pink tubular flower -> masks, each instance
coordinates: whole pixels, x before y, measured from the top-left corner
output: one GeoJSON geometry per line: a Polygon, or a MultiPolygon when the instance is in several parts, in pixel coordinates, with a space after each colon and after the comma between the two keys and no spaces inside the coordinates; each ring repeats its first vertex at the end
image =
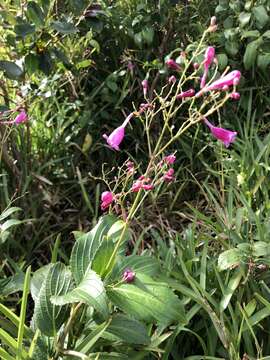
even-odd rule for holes
{"type": "Polygon", "coordinates": [[[101,194],[101,208],[103,211],[109,207],[114,200],[114,196],[112,192],[108,191],[106,191],[101,194]]]}
{"type": "Polygon", "coordinates": [[[173,75],[169,77],[168,82],[170,84],[172,84],[176,82],[176,77],[173,75]]]}
{"type": "Polygon", "coordinates": [[[133,282],[135,278],[135,274],[136,275],[134,271],[133,271],[129,268],[125,269],[125,270],[123,274],[123,277],[122,278],[124,282],[129,283],[133,282]]]}
{"type": "Polygon", "coordinates": [[[195,90],[193,89],[189,89],[189,90],[182,92],[176,96],[176,99],[178,99],[192,97],[195,95],[195,90]]]}
{"type": "Polygon", "coordinates": [[[108,145],[113,149],[118,151],[120,150],[119,146],[123,139],[125,134],[125,128],[126,126],[134,115],[133,113],[130,113],[124,121],[122,125],[117,128],[108,136],[105,134],[103,134],[103,138],[106,139],[108,145]]]}
{"type": "Polygon", "coordinates": [[[201,80],[200,88],[202,88],[205,86],[208,73],[210,65],[211,65],[214,59],[215,55],[215,48],[213,47],[208,47],[206,50],[204,57],[205,58],[203,63],[204,65],[204,72],[202,77],[201,80]]]}
{"type": "Polygon", "coordinates": [[[176,156],[173,154],[169,154],[171,155],[166,156],[164,159],[165,162],[170,165],[174,163],[176,159],[176,156]]]}
{"type": "Polygon", "coordinates": [[[134,182],[131,189],[132,192],[139,192],[139,190],[143,189],[147,191],[151,190],[155,187],[151,184],[148,183],[152,180],[149,178],[145,178],[143,175],[139,177],[139,179],[134,182]]]}
{"type": "Polygon", "coordinates": [[[163,180],[167,182],[171,182],[175,180],[174,173],[174,169],[172,168],[170,168],[165,174],[163,177],[163,180]]]}
{"type": "Polygon", "coordinates": [[[240,97],[240,93],[236,92],[234,92],[230,94],[230,98],[235,99],[233,100],[238,100],[240,97]]]}
{"type": "Polygon", "coordinates": [[[220,78],[208,86],[202,89],[196,96],[202,95],[200,93],[213,90],[221,90],[225,87],[223,86],[229,86],[236,85],[236,83],[238,83],[241,77],[241,72],[237,70],[235,70],[231,72],[223,77],[220,78]]]}
{"type": "Polygon", "coordinates": [[[213,126],[205,117],[204,120],[205,123],[209,128],[213,136],[217,139],[221,141],[222,141],[225,146],[225,147],[229,147],[231,143],[233,143],[235,140],[237,134],[238,133],[233,131],[227,130],[223,128],[213,126]]]}
{"type": "Polygon", "coordinates": [[[172,70],[180,71],[181,69],[181,67],[172,59],[168,59],[166,62],[167,67],[172,70]]]}
{"type": "Polygon", "coordinates": [[[22,110],[16,117],[14,121],[15,124],[18,124],[26,122],[28,120],[28,116],[25,111],[26,110],[22,110]]]}
{"type": "Polygon", "coordinates": [[[148,80],[146,79],[144,79],[141,84],[142,84],[144,97],[146,96],[148,89],[149,83],[148,85],[148,80]]]}

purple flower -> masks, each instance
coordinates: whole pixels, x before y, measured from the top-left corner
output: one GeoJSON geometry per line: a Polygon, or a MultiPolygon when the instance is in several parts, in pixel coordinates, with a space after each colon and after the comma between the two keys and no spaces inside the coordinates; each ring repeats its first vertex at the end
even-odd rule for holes
{"type": "Polygon", "coordinates": [[[215,48],[213,47],[208,47],[206,50],[204,57],[205,59],[203,63],[204,65],[204,72],[202,77],[201,80],[200,88],[203,88],[205,85],[208,73],[209,68],[213,61],[215,56],[215,48]]]}
{"type": "Polygon", "coordinates": [[[134,113],[130,113],[126,118],[123,123],[122,125],[117,128],[108,136],[105,134],[103,134],[103,138],[106,139],[108,145],[113,149],[118,151],[120,150],[119,146],[123,139],[125,134],[125,128],[126,126],[134,115],[134,113]]]}
{"type": "Polygon", "coordinates": [[[171,154],[167,156],[164,158],[164,160],[167,164],[171,164],[170,165],[174,163],[176,159],[176,156],[173,154],[171,154]]]}
{"type": "Polygon", "coordinates": [[[22,110],[16,117],[14,121],[15,124],[19,124],[27,121],[28,120],[28,116],[26,112],[24,111],[26,110],[22,110]]]}
{"type": "Polygon", "coordinates": [[[146,79],[144,79],[141,84],[142,84],[144,97],[146,96],[148,89],[149,83],[148,85],[148,80],[146,79]]]}
{"type": "Polygon", "coordinates": [[[182,92],[176,96],[176,99],[186,98],[189,97],[193,97],[195,94],[195,90],[193,89],[189,89],[189,90],[182,92]]]}
{"type": "Polygon", "coordinates": [[[167,67],[170,69],[178,71],[182,69],[181,68],[173,59],[168,59],[166,62],[167,67]]]}
{"type": "Polygon", "coordinates": [[[221,141],[222,141],[225,146],[225,147],[229,147],[231,143],[233,143],[235,140],[237,134],[238,133],[233,131],[227,130],[223,128],[213,126],[205,117],[204,120],[205,123],[209,128],[213,136],[217,139],[221,141]]]}
{"type": "Polygon", "coordinates": [[[175,180],[174,173],[174,169],[172,168],[170,168],[165,174],[163,177],[163,180],[167,182],[171,182],[175,180]]]}
{"type": "Polygon", "coordinates": [[[133,271],[129,268],[125,269],[125,270],[123,274],[123,277],[122,278],[124,282],[129,283],[133,282],[135,278],[135,274],[136,275],[134,271],[133,271]]]}
{"type": "Polygon", "coordinates": [[[234,92],[230,94],[230,98],[235,99],[233,100],[238,100],[240,97],[240,93],[236,92],[234,92]]]}
{"type": "Polygon", "coordinates": [[[203,92],[214,90],[221,90],[225,87],[223,86],[228,86],[237,85],[241,77],[241,72],[237,70],[234,70],[225,76],[218,79],[208,86],[202,89],[203,92]]]}
{"type": "Polygon", "coordinates": [[[101,208],[103,211],[109,207],[114,200],[114,196],[112,192],[108,191],[106,191],[101,194],[101,208]]]}

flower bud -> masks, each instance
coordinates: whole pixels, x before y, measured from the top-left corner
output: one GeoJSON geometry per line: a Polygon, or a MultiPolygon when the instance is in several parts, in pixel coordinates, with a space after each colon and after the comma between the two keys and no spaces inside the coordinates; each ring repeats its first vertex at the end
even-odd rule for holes
{"type": "Polygon", "coordinates": [[[133,271],[129,268],[125,269],[125,270],[123,274],[123,277],[122,278],[124,282],[129,283],[133,282],[135,278],[135,274],[136,275],[134,271],[133,271]]]}

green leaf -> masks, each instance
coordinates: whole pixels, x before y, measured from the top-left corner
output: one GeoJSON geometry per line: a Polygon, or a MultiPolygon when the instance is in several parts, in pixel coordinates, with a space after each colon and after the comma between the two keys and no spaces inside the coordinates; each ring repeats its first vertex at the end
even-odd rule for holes
{"type": "Polygon", "coordinates": [[[26,55],[25,60],[25,66],[26,70],[30,75],[34,73],[38,70],[39,66],[39,58],[35,54],[29,53],[31,54],[26,55]]]}
{"type": "Polygon", "coordinates": [[[217,57],[219,69],[222,71],[224,69],[225,69],[228,63],[228,56],[225,54],[218,54],[217,57]]]}
{"type": "Polygon", "coordinates": [[[262,241],[256,241],[252,246],[252,252],[254,257],[260,257],[264,256],[265,257],[269,257],[270,253],[270,244],[262,241]]]}
{"type": "Polygon", "coordinates": [[[0,225],[0,231],[2,232],[6,231],[12,227],[18,225],[19,225],[23,222],[20,220],[14,219],[10,219],[4,222],[4,223],[0,225]]]}
{"type": "Polygon", "coordinates": [[[5,279],[0,279],[0,293],[2,296],[6,296],[22,290],[23,290],[24,281],[25,275],[23,272],[19,272],[21,273],[18,273],[5,279]]]}
{"type": "Polygon", "coordinates": [[[103,317],[105,319],[108,317],[109,313],[106,294],[104,286],[102,281],[98,275],[94,271],[89,268],[86,273],[80,284],[75,288],[69,292],[67,292],[63,295],[57,295],[51,297],[51,302],[56,305],[64,305],[70,303],[78,302],[82,302],[86,304],[94,307],[103,317]]]}
{"type": "Polygon", "coordinates": [[[244,63],[245,69],[248,70],[253,66],[256,60],[258,48],[262,41],[256,40],[249,43],[246,48],[243,61],[244,63]]]}
{"type": "Polygon", "coordinates": [[[92,62],[91,60],[87,59],[85,60],[84,60],[76,64],[76,68],[79,69],[86,68],[90,66],[91,66],[92,62]]]}
{"type": "Polygon", "coordinates": [[[96,353],[93,353],[89,354],[87,359],[90,360],[111,360],[115,359],[120,360],[131,360],[129,359],[131,358],[124,354],[112,352],[100,352],[96,353]]]}
{"type": "Polygon", "coordinates": [[[239,22],[241,27],[242,27],[246,26],[249,22],[251,17],[251,13],[243,12],[242,11],[239,15],[239,22]]]}
{"type": "Polygon", "coordinates": [[[40,27],[44,25],[45,21],[45,16],[42,10],[39,5],[35,2],[33,1],[29,1],[27,4],[27,15],[30,21],[32,21],[36,26],[40,27]]]}
{"type": "Polygon", "coordinates": [[[35,26],[28,23],[23,23],[15,25],[14,30],[17,35],[23,38],[27,36],[28,35],[35,33],[35,26]]]}
{"type": "Polygon", "coordinates": [[[225,46],[225,48],[228,54],[232,56],[234,56],[238,53],[239,49],[239,43],[237,41],[233,41],[229,40],[230,41],[226,41],[225,46]]]}
{"type": "Polygon", "coordinates": [[[225,270],[234,267],[239,266],[240,263],[242,259],[242,254],[240,250],[235,248],[226,251],[220,254],[218,260],[218,267],[219,271],[225,270]]]}
{"type": "Polygon", "coordinates": [[[220,303],[220,310],[221,312],[225,310],[227,307],[233,294],[239,285],[243,275],[241,269],[237,269],[229,281],[228,285],[225,289],[225,291],[223,295],[223,297],[220,303]]]}
{"type": "Polygon", "coordinates": [[[270,64],[270,53],[266,53],[268,54],[259,54],[257,58],[257,63],[258,67],[264,71],[265,71],[270,64]]]}
{"type": "Polygon", "coordinates": [[[41,287],[46,278],[49,271],[52,266],[52,264],[48,264],[38,269],[33,275],[30,286],[31,295],[34,301],[36,302],[38,298],[41,287]]]}
{"type": "Polygon", "coordinates": [[[4,60],[1,60],[0,63],[0,69],[4,71],[6,76],[11,79],[19,79],[23,74],[23,70],[17,65],[13,62],[4,60]]]}
{"type": "Polygon", "coordinates": [[[68,22],[52,21],[51,23],[51,27],[55,30],[63,34],[70,34],[75,33],[79,30],[74,26],[74,24],[68,22]]]}
{"type": "Polygon", "coordinates": [[[145,275],[137,273],[134,283],[116,285],[116,286],[108,289],[108,295],[112,302],[123,311],[134,318],[148,322],[156,322],[163,325],[167,325],[175,321],[180,321],[184,323],[186,321],[182,303],[169,287],[166,283],[158,282],[155,281],[151,278],[145,275]]]}
{"type": "Polygon", "coordinates": [[[6,218],[15,212],[23,210],[21,208],[17,207],[12,207],[8,209],[3,212],[0,216],[0,221],[4,220],[6,218]]]}
{"type": "Polygon", "coordinates": [[[107,215],[100,218],[97,224],[90,232],[86,233],[78,232],[74,232],[74,234],[76,241],[73,247],[70,259],[70,264],[72,273],[74,277],[76,284],[79,284],[83,278],[85,273],[89,266],[91,267],[92,262],[97,252],[103,241],[103,237],[107,234],[109,230],[116,220],[115,216],[107,215]]]}
{"type": "Polygon", "coordinates": [[[265,8],[263,5],[259,5],[261,6],[254,7],[252,10],[257,23],[258,24],[260,28],[262,28],[268,23],[269,19],[269,17],[265,8]]]}
{"type": "Polygon", "coordinates": [[[35,302],[35,305],[33,319],[34,324],[39,328],[41,332],[48,336],[55,336],[57,332],[67,317],[67,307],[57,306],[52,304],[50,300],[52,296],[64,295],[70,290],[72,282],[71,274],[64,264],[58,262],[52,265],[49,270],[45,279],[41,286],[38,296],[35,302]]]}
{"type": "Polygon", "coordinates": [[[129,318],[128,316],[119,314],[119,315],[114,316],[109,326],[106,330],[105,334],[108,333],[114,335],[115,338],[128,344],[149,345],[151,340],[147,333],[147,329],[144,324],[136,320],[129,318]]]}
{"type": "Polygon", "coordinates": [[[257,30],[249,30],[251,31],[246,31],[242,32],[241,38],[243,39],[248,38],[258,38],[260,36],[260,32],[257,30]]]}

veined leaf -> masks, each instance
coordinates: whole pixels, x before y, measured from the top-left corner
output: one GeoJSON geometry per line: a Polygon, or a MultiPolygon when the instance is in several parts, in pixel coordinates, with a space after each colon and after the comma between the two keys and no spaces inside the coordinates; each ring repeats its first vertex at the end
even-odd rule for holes
{"type": "Polygon", "coordinates": [[[156,322],[163,325],[167,325],[175,321],[180,321],[184,323],[186,322],[183,305],[178,298],[168,286],[167,283],[157,282],[148,276],[137,273],[134,283],[128,283],[117,285],[108,290],[108,295],[112,302],[122,310],[134,318],[148,322],[156,322]]]}
{"type": "Polygon", "coordinates": [[[221,301],[220,306],[220,310],[223,311],[227,308],[228,305],[233,294],[239,285],[243,275],[241,269],[237,269],[229,281],[229,282],[225,290],[225,292],[221,301]]]}
{"type": "Polygon", "coordinates": [[[82,280],[89,266],[91,267],[92,262],[103,240],[103,238],[108,232],[112,225],[116,222],[116,217],[109,215],[101,217],[99,221],[95,227],[91,231],[87,233],[78,232],[74,232],[74,234],[76,241],[73,247],[70,259],[70,264],[72,273],[74,277],[76,284],[79,284],[82,280]]]}
{"type": "Polygon", "coordinates": [[[240,250],[240,249],[235,248],[233,249],[232,249],[225,251],[219,255],[218,262],[218,267],[219,271],[225,270],[239,265],[242,259],[242,254],[240,250]]]}
{"type": "Polygon", "coordinates": [[[0,63],[0,69],[4,71],[6,76],[11,79],[17,79],[23,76],[23,71],[18,65],[13,62],[4,60],[1,60],[0,63]]]}
{"type": "Polygon", "coordinates": [[[41,330],[41,332],[48,336],[54,336],[65,320],[68,314],[67,311],[67,307],[59,306],[52,304],[50,300],[52,296],[56,295],[63,295],[67,293],[70,289],[72,285],[71,273],[64,264],[58,262],[51,266],[43,283],[42,284],[35,303],[34,313],[33,320],[34,324],[41,330]]]}
{"type": "Polygon", "coordinates": [[[78,302],[82,302],[91,306],[101,314],[104,318],[108,318],[109,312],[107,302],[107,298],[104,286],[102,281],[98,275],[94,271],[89,268],[86,273],[80,284],[75,288],[69,292],[59,296],[51,296],[51,302],[55,305],[64,305],[70,303],[78,302]]]}

